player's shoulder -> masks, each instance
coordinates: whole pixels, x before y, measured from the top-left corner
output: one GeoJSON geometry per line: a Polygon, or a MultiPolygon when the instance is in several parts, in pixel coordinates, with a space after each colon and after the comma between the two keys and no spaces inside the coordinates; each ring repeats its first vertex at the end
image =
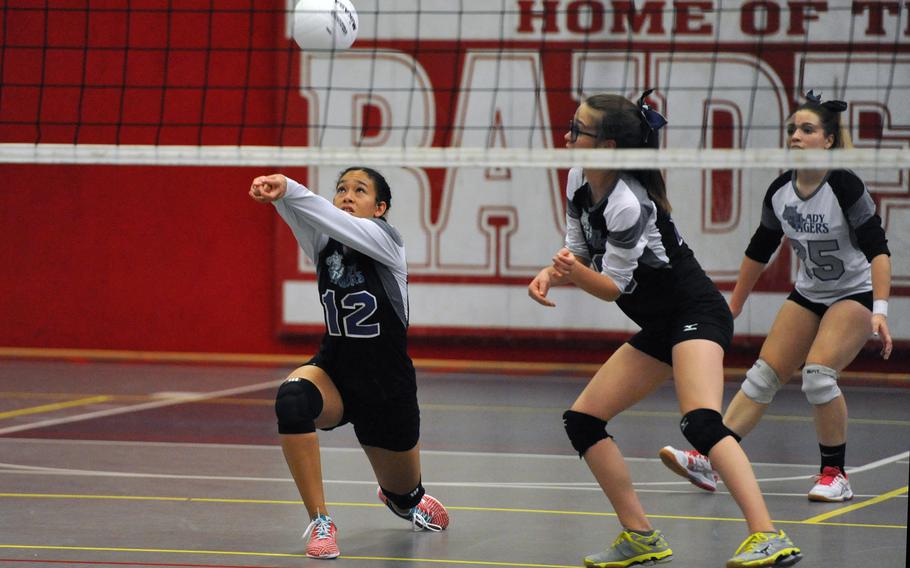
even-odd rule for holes
{"type": "Polygon", "coordinates": [[[397,228],[389,223],[388,221],[382,218],[374,218],[369,219],[382,229],[391,239],[397,246],[404,246],[403,238],[397,228]]]}
{"type": "Polygon", "coordinates": [[[860,192],[865,191],[865,184],[857,174],[851,170],[845,169],[831,171],[828,177],[828,183],[835,191],[860,192]]]}
{"type": "Polygon", "coordinates": [[[582,167],[574,167],[569,170],[566,186],[566,195],[571,200],[574,196],[576,192],[586,184],[586,180],[583,171],[582,167]]]}
{"type": "Polygon", "coordinates": [[[793,170],[787,170],[775,178],[769,185],[768,190],[768,194],[772,194],[792,183],[794,174],[793,170]]]}
{"type": "Polygon", "coordinates": [[[647,191],[636,178],[630,176],[622,175],[618,179],[610,195],[609,200],[610,206],[616,209],[631,209],[638,210],[644,204],[649,204],[650,200],[647,191]]]}
{"type": "Polygon", "coordinates": [[[792,187],[794,176],[794,170],[787,170],[775,178],[769,185],[764,195],[763,202],[766,207],[773,208],[773,203],[776,201],[774,196],[782,195],[786,195],[786,193],[781,193],[781,190],[792,187]]]}

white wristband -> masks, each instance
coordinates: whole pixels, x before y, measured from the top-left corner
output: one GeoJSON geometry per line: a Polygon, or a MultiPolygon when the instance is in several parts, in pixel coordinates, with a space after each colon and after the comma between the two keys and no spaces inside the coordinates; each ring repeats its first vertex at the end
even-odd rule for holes
{"type": "Polygon", "coordinates": [[[888,300],[873,300],[873,309],[872,311],[873,315],[878,314],[887,317],[888,311],[888,300]]]}

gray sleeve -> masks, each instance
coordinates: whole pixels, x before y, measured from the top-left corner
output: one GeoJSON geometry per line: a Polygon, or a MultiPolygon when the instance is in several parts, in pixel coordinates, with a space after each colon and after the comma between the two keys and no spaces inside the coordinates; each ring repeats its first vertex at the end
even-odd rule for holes
{"type": "Polygon", "coordinates": [[[391,266],[403,266],[405,262],[405,253],[401,238],[397,231],[383,220],[358,218],[337,208],[326,199],[316,194],[292,179],[288,179],[288,190],[284,197],[274,203],[279,213],[291,227],[301,246],[308,255],[312,249],[315,253],[324,246],[324,242],[317,248],[320,233],[332,238],[384,264],[391,266]],[[303,241],[308,241],[315,244],[305,245],[303,241]]]}
{"type": "Polygon", "coordinates": [[[569,172],[566,189],[566,228],[565,247],[576,256],[590,260],[590,254],[580,221],[581,213],[580,209],[576,206],[573,200],[576,191],[582,184],[582,175],[580,169],[574,168],[569,172]]]}

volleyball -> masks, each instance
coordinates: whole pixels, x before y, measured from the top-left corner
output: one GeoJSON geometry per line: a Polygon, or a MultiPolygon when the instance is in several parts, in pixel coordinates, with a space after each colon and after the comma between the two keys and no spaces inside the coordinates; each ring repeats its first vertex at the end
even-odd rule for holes
{"type": "Polygon", "coordinates": [[[294,39],[302,50],[341,50],[349,48],[356,39],[358,28],[358,15],[350,0],[301,0],[296,4],[294,16],[293,35],[294,39]]]}

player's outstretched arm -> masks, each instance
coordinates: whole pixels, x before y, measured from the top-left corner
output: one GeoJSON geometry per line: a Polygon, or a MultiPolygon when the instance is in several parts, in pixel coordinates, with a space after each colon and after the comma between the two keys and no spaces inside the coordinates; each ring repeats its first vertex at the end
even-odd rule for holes
{"type": "Polygon", "coordinates": [[[255,178],[252,183],[249,192],[251,198],[260,203],[270,203],[282,198],[287,193],[287,178],[281,174],[273,174],[265,176],[260,176],[255,178]]]}

